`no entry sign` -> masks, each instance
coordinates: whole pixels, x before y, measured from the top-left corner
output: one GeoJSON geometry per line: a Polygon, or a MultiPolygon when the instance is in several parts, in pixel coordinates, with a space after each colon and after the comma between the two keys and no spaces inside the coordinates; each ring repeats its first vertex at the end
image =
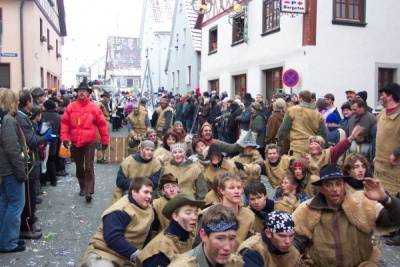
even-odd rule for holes
{"type": "Polygon", "coordinates": [[[299,81],[299,75],[297,71],[293,69],[288,69],[290,70],[285,71],[282,77],[282,80],[284,84],[288,87],[293,87],[297,85],[299,81]]]}

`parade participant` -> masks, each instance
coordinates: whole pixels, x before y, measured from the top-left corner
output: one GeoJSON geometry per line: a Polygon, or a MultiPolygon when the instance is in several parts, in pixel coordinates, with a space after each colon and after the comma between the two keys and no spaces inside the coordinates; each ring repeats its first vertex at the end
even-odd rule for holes
{"type": "Polygon", "coordinates": [[[150,240],[151,236],[151,223],[154,218],[154,213],[150,203],[152,197],[153,185],[149,179],[144,177],[137,177],[132,180],[128,190],[129,194],[124,196],[109,208],[102,214],[102,221],[95,234],[91,240],[84,256],[80,264],[81,267],[102,266],[134,266],[135,259],[139,253],[150,240]]]}
{"type": "Polygon", "coordinates": [[[128,193],[128,189],[130,185],[132,178],[133,180],[137,177],[147,177],[157,188],[161,170],[161,165],[158,160],[154,159],[153,155],[154,153],[154,143],[150,141],[146,140],[141,143],[141,146],[138,153],[129,156],[124,159],[121,163],[121,165],[118,171],[116,181],[117,187],[115,188],[111,204],[113,204],[125,194],[128,193]]]}
{"type": "MultiPolygon", "coordinates": [[[[237,214],[237,218],[239,222],[239,229],[238,227],[235,243],[235,251],[241,243],[254,233],[254,215],[249,209],[241,207],[241,196],[243,192],[242,182],[240,177],[234,173],[230,172],[224,172],[219,178],[218,189],[219,193],[222,197],[221,203],[215,205],[222,205],[230,208],[237,214]]],[[[200,236],[198,231],[194,243],[195,247],[200,241],[200,236]]],[[[199,217],[199,221],[201,220],[202,216],[206,214],[209,208],[205,208],[200,214],[199,217]]],[[[200,228],[197,229],[199,232],[200,228]]]]}
{"type": "Polygon", "coordinates": [[[180,254],[188,252],[192,248],[193,238],[191,234],[195,229],[198,216],[198,209],[204,205],[204,201],[197,200],[190,194],[179,193],[165,205],[162,211],[163,215],[170,221],[168,228],[156,236],[138,255],[136,259],[136,267],[151,267],[155,266],[160,267],[167,267],[173,259],[180,254]]]}
{"type": "Polygon", "coordinates": [[[169,267],[187,267],[208,266],[233,267],[239,267],[243,266],[243,262],[239,256],[232,254],[235,251],[234,246],[236,237],[236,233],[240,225],[234,211],[231,209],[222,205],[214,205],[208,209],[207,213],[205,213],[200,225],[199,226],[199,234],[202,242],[195,248],[186,253],[179,256],[170,263],[169,267]]]}
{"type": "MultiPolygon", "coordinates": [[[[243,165],[245,173],[255,175],[253,176],[267,175],[270,184],[274,189],[280,185],[283,178],[286,174],[290,173],[290,162],[291,158],[286,155],[281,156],[279,152],[278,146],[274,144],[269,144],[266,148],[265,152],[266,154],[266,160],[260,163],[256,164],[247,164],[243,165]]],[[[237,165],[239,169],[242,166],[237,165]]]]}
{"type": "Polygon", "coordinates": [[[25,138],[18,123],[15,118],[17,112],[19,100],[19,96],[17,92],[13,90],[4,88],[0,88],[0,127],[1,131],[0,140],[0,165],[1,163],[0,174],[1,179],[0,188],[0,253],[24,251],[26,248],[23,242],[18,241],[20,231],[21,219],[21,215],[24,208],[25,200],[25,190],[24,183],[27,178],[26,171],[26,166],[28,159],[27,149],[25,138]]]}
{"type": "Polygon", "coordinates": [[[342,169],[343,174],[351,177],[346,181],[349,189],[353,191],[362,190],[364,189],[363,181],[367,174],[369,175],[370,166],[367,159],[363,155],[355,153],[350,153],[345,159],[342,169]]]}
{"type": "Polygon", "coordinates": [[[297,180],[299,185],[298,188],[300,193],[303,193],[311,197],[314,197],[319,191],[318,192],[318,187],[313,186],[312,183],[319,180],[318,176],[313,174],[309,165],[306,160],[302,159],[296,159],[292,164],[291,169],[291,173],[297,180]]]}
{"type": "Polygon", "coordinates": [[[157,134],[155,130],[154,129],[151,129],[147,130],[145,137],[148,140],[153,142],[155,146],[155,150],[162,146],[162,141],[158,140],[157,138],[157,134]]]}
{"type": "Polygon", "coordinates": [[[257,149],[259,147],[254,137],[253,133],[250,129],[242,140],[238,140],[237,144],[241,147],[240,154],[232,158],[237,168],[242,179],[243,187],[247,186],[246,185],[248,180],[254,179],[258,179],[260,175],[248,175],[242,170],[244,169],[243,164],[252,164],[264,162],[262,157],[257,149]]]}
{"type": "Polygon", "coordinates": [[[148,115],[148,111],[146,107],[148,100],[146,97],[141,97],[140,99],[140,103],[139,107],[140,111],[145,113],[146,118],[147,119],[145,120],[150,122],[148,115]]]}
{"type": "MultiPolygon", "coordinates": [[[[101,100],[97,103],[99,107],[101,110],[106,122],[107,126],[107,130],[109,133],[110,127],[110,113],[111,111],[109,107],[110,98],[111,96],[109,92],[105,91],[101,94],[101,100]]],[[[97,129],[97,151],[96,155],[97,161],[95,161],[99,164],[109,164],[107,163],[109,162],[104,159],[105,154],[105,150],[102,149],[101,137],[99,132],[97,129]]]]}
{"type": "MultiPolygon", "coordinates": [[[[236,144],[230,144],[213,138],[212,128],[211,125],[207,122],[201,126],[199,133],[199,138],[203,139],[206,142],[207,146],[212,146],[210,145],[214,144],[218,145],[222,152],[229,153],[229,154],[238,152],[241,148],[236,144]]],[[[188,134],[185,141],[188,143],[192,142],[190,134],[189,136],[188,134]]]]}
{"type": "Polygon", "coordinates": [[[266,216],[264,229],[261,234],[259,233],[251,237],[241,244],[238,250],[239,255],[241,255],[244,262],[244,266],[252,267],[256,266],[273,267],[277,266],[294,267],[300,266],[300,254],[292,245],[295,233],[295,224],[292,217],[289,213],[282,211],[273,211],[266,216]]]}
{"type": "Polygon", "coordinates": [[[194,139],[192,143],[192,148],[193,154],[187,159],[198,162],[202,167],[203,169],[207,167],[210,163],[210,160],[206,158],[205,154],[208,154],[208,149],[204,140],[200,139],[194,139]]]}
{"type": "Polygon", "coordinates": [[[203,200],[208,191],[207,190],[205,178],[202,169],[198,163],[191,161],[193,160],[186,159],[185,148],[183,144],[178,143],[171,146],[172,159],[169,164],[163,167],[161,171],[162,174],[172,174],[173,176],[178,178],[178,185],[181,193],[191,194],[196,198],[194,199],[203,200]]]}
{"type": "Polygon", "coordinates": [[[130,136],[136,135],[139,139],[142,139],[145,135],[149,127],[151,127],[150,120],[149,120],[145,111],[140,110],[139,104],[135,103],[133,105],[133,112],[130,113],[127,117],[127,124],[128,132],[130,136]],[[131,132],[134,131],[134,134],[131,132]]]}
{"type": "Polygon", "coordinates": [[[368,138],[368,133],[365,128],[362,128],[360,132],[356,137],[356,138],[352,143],[350,147],[347,151],[347,154],[352,153],[356,153],[361,154],[367,158],[369,162],[371,162],[372,146],[369,139],[368,138]]]}
{"type": "Polygon", "coordinates": [[[163,166],[167,166],[172,158],[172,154],[170,150],[170,147],[174,144],[178,142],[178,137],[175,132],[170,131],[166,133],[165,133],[163,137],[163,143],[161,147],[157,148],[157,149],[154,153],[154,158],[158,160],[161,164],[163,166]]]}
{"type": "Polygon", "coordinates": [[[364,178],[363,184],[365,189],[353,193],[346,189],[346,183],[350,177],[344,175],[336,164],[331,163],[323,166],[320,171],[320,180],[312,184],[319,187],[320,192],[314,198],[303,203],[293,213],[296,229],[294,245],[302,255],[306,250],[309,261],[309,266],[361,266],[378,266],[379,255],[375,255],[371,239],[376,229],[383,230],[400,225],[400,200],[393,197],[386,193],[379,181],[371,178],[364,178]]]}
{"type": "Polygon", "coordinates": [[[233,144],[236,142],[238,134],[239,126],[238,128],[238,123],[235,119],[242,113],[237,102],[232,102],[229,106],[228,111],[230,112],[225,115],[226,117],[227,115],[225,130],[224,128],[223,134],[223,138],[226,143],[233,144]]]}
{"type": "Polygon", "coordinates": [[[334,105],[335,97],[333,94],[329,93],[324,95],[324,99],[328,105],[329,111],[332,113],[336,114],[339,119],[339,121],[341,120],[341,116],[336,106],[334,105]]]}
{"type": "Polygon", "coordinates": [[[281,192],[273,197],[273,199],[275,202],[275,210],[279,210],[287,212],[292,214],[295,209],[303,202],[311,198],[309,196],[299,192],[299,185],[297,179],[293,175],[289,174],[283,178],[281,185],[281,192]]]}
{"type": "Polygon", "coordinates": [[[342,140],[334,146],[326,149],[322,149],[325,147],[325,140],[320,136],[309,136],[309,154],[304,156],[304,157],[309,163],[313,174],[317,175],[321,167],[326,164],[331,163],[336,163],[340,156],[345,153],[346,150],[350,148],[351,144],[355,139],[361,130],[361,128],[358,124],[353,130],[349,137],[342,140]]]}
{"type": "Polygon", "coordinates": [[[164,206],[173,198],[179,193],[178,179],[171,174],[166,174],[161,176],[159,183],[159,189],[161,192],[161,196],[153,200],[152,204],[155,214],[154,220],[152,224],[153,236],[157,234],[168,226],[170,222],[170,219],[167,219],[162,213],[164,206]]]}
{"type": "Polygon", "coordinates": [[[185,142],[186,132],[183,127],[183,125],[181,121],[175,121],[175,123],[173,125],[172,131],[175,132],[178,137],[178,141],[179,143],[183,143],[185,142]]]}
{"type": "Polygon", "coordinates": [[[310,104],[311,98],[311,92],[304,90],[299,93],[299,100],[300,104],[289,108],[286,112],[282,123],[276,136],[277,142],[281,142],[288,134],[290,138],[290,146],[289,155],[296,157],[300,157],[308,153],[307,141],[310,135],[320,135],[328,142],[327,134],[324,117],[310,104]]]}
{"type": "Polygon", "coordinates": [[[249,205],[247,208],[251,210],[255,214],[254,229],[254,233],[261,233],[264,228],[264,220],[266,215],[274,210],[274,201],[269,199],[268,198],[266,189],[264,184],[260,181],[253,180],[248,183],[244,189],[245,195],[249,201],[249,205]]]}
{"type": "MultiPolygon", "coordinates": [[[[376,146],[376,155],[374,161],[375,168],[374,177],[380,180],[385,188],[389,193],[400,197],[400,183],[397,182],[397,178],[400,172],[400,91],[400,85],[396,83],[392,83],[379,90],[381,94],[380,99],[384,108],[377,117],[378,125],[377,123],[376,146]]],[[[400,244],[400,235],[399,237],[399,246],[400,244]]]]}
{"type": "Polygon", "coordinates": [[[204,172],[206,179],[207,187],[208,191],[212,189],[212,185],[214,180],[217,175],[221,173],[232,172],[238,175],[239,171],[235,165],[234,161],[233,161],[229,159],[224,159],[224,155],[222,154],[220,149],[219,146],[214,144],[209,147],[208,152],[208,157],[210,160],[210,164],[205,168],[204,172]]]}
{"type": "Polygon", "coordinates": [[[157,115],[157,121],[155,129],[159,137],[162,138],[168,130],[172,127],[173,119],[173,108],[168,105],[168,101],[167,98],[162,98],[159,103],[160,103],[160,107],[156,108],[155,112],[157,115]]]}
{"type": "Polygon", "coordinates": [[[78,179],[80,188],[79,196],[86,196],[86,201],[90,202],[94,193],[95,176],[94,173],[94,157],[96,138],[96,129],[98,129],[101,137],[102,149],[105,150],[109,143],[109,135],[106,122],[100,108],[94,103],[90,101],[89,97],[93,90],[85,83],[81,83],[75,91],[78,95],[76,101],[68,105],[62,117],[60,139],[65,148],[69,148],[69,139],[72,143],[74,154],[74,160],[76,167],[76,175],[78,179]]]}

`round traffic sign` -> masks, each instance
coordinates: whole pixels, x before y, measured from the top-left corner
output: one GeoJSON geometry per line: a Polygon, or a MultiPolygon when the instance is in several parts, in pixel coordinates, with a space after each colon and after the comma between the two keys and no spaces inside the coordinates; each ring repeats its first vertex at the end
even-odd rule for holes
{"type": "Polygon", "coordinates": [[[299,75],[297,71],[293,69],[288,69],[290,70],[285,71],[282,77],[282,80],[284,84],[288,87],[293,87],[297,85],[299,81],[299,75]]]}

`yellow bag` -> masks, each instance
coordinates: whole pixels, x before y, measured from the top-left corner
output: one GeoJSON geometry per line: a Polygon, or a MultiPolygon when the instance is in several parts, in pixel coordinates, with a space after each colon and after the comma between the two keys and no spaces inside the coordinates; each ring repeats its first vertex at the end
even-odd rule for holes
{"type": "Polygon", "coordinates": [[[69,158],[71,157],[71,153],[68,145],[68,148],[67,148],[63,146],[65,145],[61,144],[58,154],[59,157],[64,158],[69,158]]]}

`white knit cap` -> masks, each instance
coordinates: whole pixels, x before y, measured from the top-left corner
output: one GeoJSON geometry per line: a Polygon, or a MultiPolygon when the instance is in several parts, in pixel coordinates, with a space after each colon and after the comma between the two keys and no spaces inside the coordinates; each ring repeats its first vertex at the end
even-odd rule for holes
{"type": "Polygon", "coordinates": [[[173,152],[175,150],[183,150],[181,151],[185,152],[185,147],[184,145],[180,143],[175,143],[177,144],[173,144],[170,148],[171,152],[173,152]]]}

